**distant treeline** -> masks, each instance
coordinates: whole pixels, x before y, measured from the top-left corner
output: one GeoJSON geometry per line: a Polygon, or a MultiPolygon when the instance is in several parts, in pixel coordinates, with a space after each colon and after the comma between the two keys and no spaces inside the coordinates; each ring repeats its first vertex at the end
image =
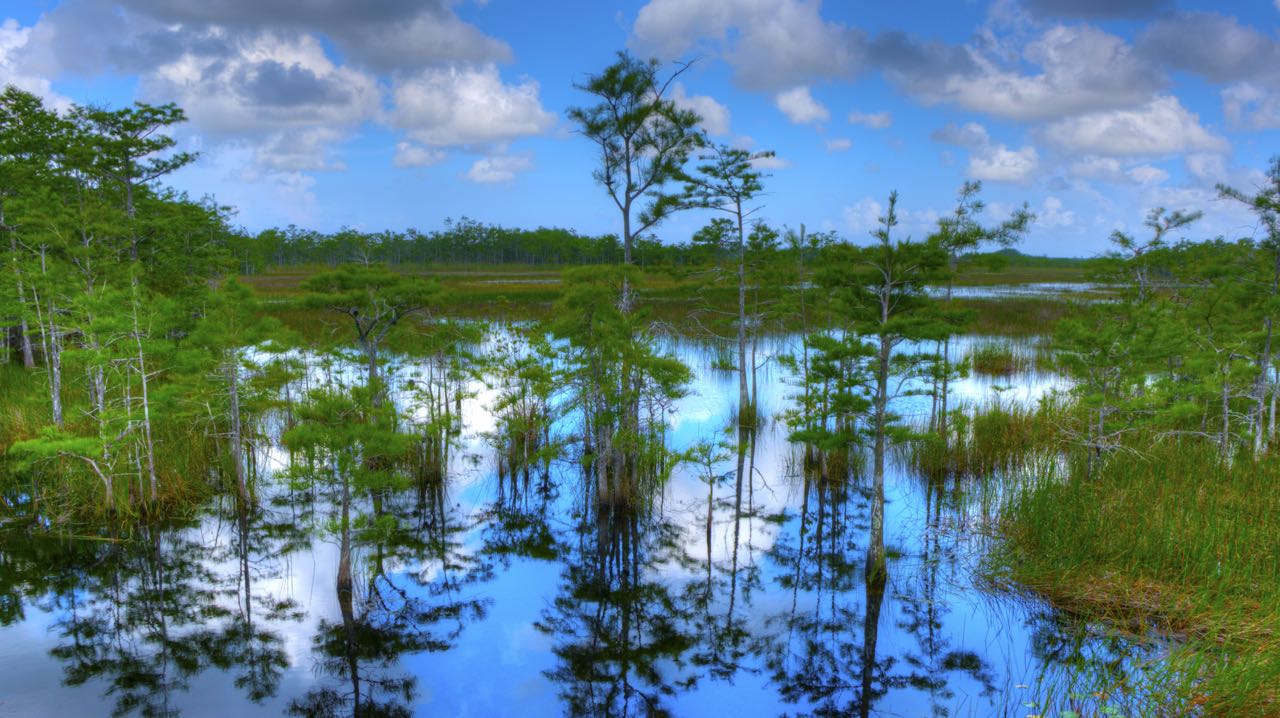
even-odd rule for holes
{"type": "MultiPolygon", "coordinates": [[[[446,220],[444,229],[424,232],[418,230],[367,232],[346,228],[330,234],[292,226],[239,237],[233,250],[242,274],[254,274],[274,267],[376,263],[392,265],[501,265],[505,264],[563,266],[622,263],[623,247],[616,234],[584,235],[570,229],[541,227],[534,229],[509,228],[465,218],[446,220]]],[[[642,266],[701,266],[729,258],[732,239],[715,221],[683,243],[665,244],[653,238],[637,238],[634,250],[636,263],[642,266]]],[[[971,258],[1010,267],[1078,267],[1088,260],[1025,255],[1011,248],[971,258]]],[[[753,227],[745,249],[755,260],[782,259],[792,256],[779,232],[759,223],[753,227]]],[[[810,235],[811,247],[838,244],[844,241],[833,232],[810,235]]]]}

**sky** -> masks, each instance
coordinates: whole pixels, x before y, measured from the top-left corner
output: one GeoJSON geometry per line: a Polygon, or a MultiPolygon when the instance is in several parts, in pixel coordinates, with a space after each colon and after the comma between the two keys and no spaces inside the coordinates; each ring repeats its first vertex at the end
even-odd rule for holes
{"type": "MultiPolygon", "coordinates": [[[[982,180],[989,222],[1000,220],[1025,201],[1038,216],[1022,251],[1057,256],[1090,256],[1105,251],[1113,230],[1144,236],[1143,218],[1152,207],[1205,212],[1183,235],[1188,239],[1257,237],[1258,227],[1243,206],[1217,198],[1218,182],[1248,191],[1260,185],[1269,159],[1280,152],[1280,0],[954,0],[929,3],[798,0],[562,0],[3,0],[0,4],[0,81],[41,95],[54,107],[176,102],[190,118],[175,134],[181,148],[200,151],[200,161],[167,179],[173,187],[236,207],[235,221],[251,231],[291,224],[322,230],[436,229],[459,217],[517,227],[561,226],[592,234],[620,231],[618,211],[592,176],[598,155],[565,114],[593,98],[574,88],[625,51],[663,61],[668,72],[692,60],[671,89],[674,101],[700,113],[707,135],[717,143],[773,152],[755,217],[776,225],[830,231],[865,242],[893,189],[899,191],[900,235],[922,237],[951,206],[964,180],[982,180]]],[[[685,211],[654,230],[664,242],[683,242],[711,216],[685,211]]]]}

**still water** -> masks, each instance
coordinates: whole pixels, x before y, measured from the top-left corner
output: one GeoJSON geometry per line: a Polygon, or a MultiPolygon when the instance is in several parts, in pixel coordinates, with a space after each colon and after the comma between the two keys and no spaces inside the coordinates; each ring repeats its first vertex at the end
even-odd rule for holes
{"type": "MultiPolygon", "coordinates": [[[[985,580],[981,562],[990,538],[991,504],[956,486],[926,482],[893,461],[886,482],[887,580],[870,580],[865,571],[870,505],[865,486],[829,486],[802,476],[800,454],[777,417],[796,390],[777,363],[762,368],[760,392],[766,423],[748,443],[725,431],[737,392],[736,375],[714,368],[716,353],[698,344],[673,342],[672,348],[695,372],[690,394],[672,406],[669,445],[678,450],[708,438],[726,441],[710,496],[697,466],[680,467],[643,517],[604,526],[595,520],[580,463],[568,457],[514,477],[502,474],[485,434],[493,429],[492,393],[479,382],[461,410],[466,423],[444,484],[384,498],[375,521],[367,498],[357,502],[354,535],[344,551],[330,500],[281,478],[290,456],[278,445],[261,449],[263,510],[239,516],[231,500],[219,500],[179,525],[118,537],[40,538],[11,531],[0,536],[0,716],[258,716],[725,715],[1054,716],[1040,703],[1048,693],[1071,703],[1073,677],[1086,672],[1125,673],[1160,659],[1158,641],[1133,641],[985,580]],[[354,592],[344,597],[336,588],[343,563],[350,567],[354,592]],[[737,451],[747,467],[738,492],[737,451]]],[[[963,379],[956,393],[967,400],[1030,401],[1061,383],[1052,376],[1030,375],[1000,382],[963,379]]],[[[916,397],[897,406],[906,415],[922,408],[916,397]]],[[[412,362],[402,363],[400,377],[413,376],[412,362]]]]}

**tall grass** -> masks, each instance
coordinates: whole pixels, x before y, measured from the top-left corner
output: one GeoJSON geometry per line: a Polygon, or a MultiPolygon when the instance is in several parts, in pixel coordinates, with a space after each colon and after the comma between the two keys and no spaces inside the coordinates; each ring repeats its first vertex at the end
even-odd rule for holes
{"type": "Polygon", "coordinates": [[[1280,460],[1245,461],[1224,467],[1213,445],[1191,442],[1158,444],[1138,451],[1113,454],[1090,480],[1080,460],[1074,463],[1067,481],[1041,483],[1013,497],[1005,506],[1002,525],[1005,542],[991,557],[994,570],[1067,606],[1123,621],[1150,621],[1187,637],[1187,642],[1170,660],[1176,672],[1193,678],[1175,682],[1165,710],[1247,716],[1280,715],[1280,460]]]}
{"type": "Polygon", "coordinates": [[[979,478],[1000,474],[1050,473],[1056,469],[1062,447],[1062,424],[1071,407],[1054,398],[1046,398],[1034,406],[995,401],[979,405],[966,405],[950,411],[945,437],[935,430],[921,428],[915,439],[905,444],[905,459],[908,466],[920,475],[933,478],[948,476],[979,478]]]}

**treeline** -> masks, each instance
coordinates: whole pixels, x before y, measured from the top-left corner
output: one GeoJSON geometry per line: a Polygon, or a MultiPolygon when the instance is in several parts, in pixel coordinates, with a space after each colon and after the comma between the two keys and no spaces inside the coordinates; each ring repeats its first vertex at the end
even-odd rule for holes
{"type": "MultiPolygon", "coordinates": [[[[334,267],[350,263],[392,265],[496,265],[571,266],[623,263],[623,247],[616,234],[584,235],[569,229],[540,227],[536,229],[509,228],[465,218],[446,220],[444,229],[427,232],[416,230],[367,232],[346,228],[330,234],[294,226],[269,229],[254,235],[241,232],[227,235],[227,247],[239,274],[253,275],[275,267],[314,265],[334,267]]],[[[697,267],[734,260],[734,228],[730,221],[717,217],[683,242],[664,243],[652,237],[637,237],[633,246],[634,262],[642,267],[697,267]]],[[[1084,268],[1089,259],[1027,255],[1009,247],[995,252],[965,254],[960,263],[980,267],[1047,268],[1084,268]]],[[[796,250],[783,241],[785,234],[763,222],[754,222],[745,233],[744,251],[756,262],[767,261],[796,262],[796,250]]],[[[835,232],[808,234],[819,247],[846,241],[835,232]]]]}
{"type": "MultiPolygon", "coordinates": [[[[335,267],[346,263],[398,265],[501,265],[506,264],[556,266],[619,264],[624,263],[624,246],[615,234],[583,235],[569,229],[540,227],[536,229],[509,228],[464,217],[455,221],[448,218],[443,229],[426,232],[417,230],[365,232],[349,228],[327,233],[292,226],[265,230],[256,235],[242,234],[232,238],[231,251],[240,274],[255,274],[273,267],[316,265],[335,267]]],[[[732,257],[732,228],[722,219],[715,219],[683,243],[665,244],[652,236],[636,237],[633,247],[633,262],[643,267],[672,267],[699,266],[732,257]]],[[[764,223],[756,223],[749,236],[748,249],[758,256],[780,249],[778,232],[764,223]]],[[[825,244],[839,241],[834,232],[821,236],[825,244]]]]}
{"type": "Polygon", "coordinates": [[[417,230],[364,232],[348,228],[332,233],[324,233],[292,226],[265,230],[254,236],[239,237],[233,252],[240,272],[247,275],[269,268],[310,264],[336,266],[347,263],[484,265],[505,264],[550,265],[616,264],[622,260],[622,247],[614,235],[589,236],[558,228],[514,229],[481,222],[465,217],[458,220],[446,220],[444,229],[427,232],[417,230]]]}

